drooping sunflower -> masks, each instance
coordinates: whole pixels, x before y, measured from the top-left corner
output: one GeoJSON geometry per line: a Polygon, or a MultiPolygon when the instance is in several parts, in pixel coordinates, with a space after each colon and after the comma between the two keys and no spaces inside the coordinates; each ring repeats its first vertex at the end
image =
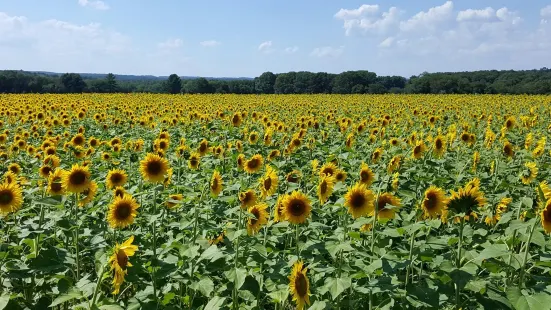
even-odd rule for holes
{"type": "Polygon", "coordinates": [[[155,154],[149,153],[140,163],[140,171],[144,180],[153,183],[162,183],[164,180],[168,170],[169,164],[167,160],[155,154]]]}
{"type": "Polygon", "coordinates": [[[290,194],[284,196],[282,203],[282,208],[283,206],[282,214],[285,220],[286,220],[293,224],[301,224],[306,222],[311,213],[311,206],[309,198],[301,192],[297,191],[294,191],[290,194]]]}
{"type": "MultiPolygon", "coordinates": [[[[376,197],[374,204],[374,209],[376,206],[377,210],[377,215],[378,219],[393,219],[395,215],[396,209],[397,208],[401,207],[401,200],[397,197],[389,193],[385,192],[376,197]]],[[[373,210],[370,215],[371,216],[375,215],[375,210],[373,210]]]]}
{"type": "Polygon", "coordinates": [[[0,185],[0,214],[4,214],[3,215],[17,211],[21,206],[23,202],[23,198],[22,191],[19,185],[15,183],[4,183],[0,185]]]}
{"type": "Polygon", "coordinates": [[[540,214],[541,216],[541,221],[543,228],[546,233],[551,234],[551,199],[548,199],[546,203],[540,214]]]}
{"type": "Polygon", "coordinates": [[[120,292],[120,288],[124,280],[125,275],[127,275],[127,268],[133,266],[129,261],[129,257],[133,256],[138,249],[138,246],[131,244],[134,240],[134,236],[132,236],[121,245],[117,243],[113,250],[113,253],[110,257],[108,263],[111,267],[111,272],[113,272],[113,283],[114,289],[112,293],[116,295],[120,292]]]}
{"type": "Polygon", "coordinates": [[[108,189],[111,189],[119,186],[123,186],[127,181],[128,175],[127,177],[127,173],[123,170],[119,169],[114,169],[109,171],[106,177],[106,185],[108,189]]]}
{"type": "Polygon", "coordinates": [[[97,192],[98,187],[96,183],[97,182],[92,181],[91,180],[90,185],[86,190],[82,192],[83,193],[81,194],[85,196],[79,201],[78,206],[81,207],[82,207],[91,202],[94,198],[97,192]]]}
{"type": "Polygon", "coordinates": [[[534,181],[538,173],[538,168],[536,163],[534,162],[528,162],[523,166],[526,168],[522,173],[520,177],[523,184],[529,184],[533,181],[534,181]]]}
{"type": "Polygon", "coordinates": [[[463,188],[459,188],[457,192],[451,191],[452,194],[449,200],[447,205],[447,209],[454,214],[464,214],[467,221],[470,217],[477,218],[478,216],[475,210],[484,206],[487,202],[483,194],[479,188],[480,181],[474,180],[465,185],[463,188]]]}
{"type": "Polygon", "coordinates": [[[269,214],[267,211],[268,206],[264,203],[260,203],[253,206],[249,207],[248,212],[256,218],[249,218],[247,224],[247,231],[249,235],[253,235],[257,233],[262,227],[268,223],[269,214]]]}
{"type": "Polygon", "coordinates": [[[375,176],[373,172],[369,167],[367,164],[363,163],[362,162],[360,172],[359,174],[360,178],[359,182],[363,184],[367,187],[371,186],[371,185],[375,180],[375,176]]]}
{"type": "Polygon", "coordinates": [[[333,176],[323,175],[320,179],[319,183],[318,184],[317,192],[320,203],[320,205],[323,205],[331,195],[333,191],[335,183],[335,179],[333,176]]]}
{"type": "Polygon", "coordinates": [[[120,187],[116,187],[114,191],[113,190],[114,197],[119,197],[123,198],[126,193],[125,189],[123,187],[119,186],[120,187]]]}
{"type": "Polygon", "coordinates": [[[436,158],[440,158],[445,153],[446,149],[446,141],[444,137],[445,136],[439,135],[433,140],[433,152],[436,158]]]}
{"type": "Polygon", "coordinates": [[[274,207],[273,214],[273,222],[276,223],[280,222],[285,220],[283,213],[283,202],[284,196],[279,196],[276,203],[274,207]]]}
{"type": "Polygon", "coordinates": [[[502,150],[504,155],[508,158],[512,158],[514,155],[515,154],[513,145],[508,141],[505,141],[503,145],[503,146],[502,150]]]}
{"type": "Polygon", "coordinates": [[[289,277],[289,290],[296,304],[296,309],[300,310],[304,309],[305,305],[310,305],[309,294],[310,296],[310,287],[309,280],[306,274],[308,269],[304,265],[302,261],[297,261],[293,266],[291,273],[289,277]]]}
{"type": "Polygon", "coordinates": [[[198,148],[197,152],[201,157],[207,154],[210,150],[208,146],[208,141],[205,139],[203,139],[200,143],[199,147],[198,148]]]}
{"type": "Polygon", "coordinates": [[[215,170],[211,178],[210,185],[210,190],[212,195],[216,197],[219,195],[223,188],[223,182],[222,178],[220,174],[217,170],[215,170]]]}
{"type": "Polygon", "coordinates": [[[424,218],[436,218],[442,215],[443,209],[445,211],[448,200],[445,194],[444,190],[433,185],[431,186],[425,191],[424,198],[420,206],[424,214],[424,218]]]}
{"type": "Polygon", "coordinates": [[[3,178],[4,182],[8,184],[17,183],[18,179],[18,176],[12,172],[8,170],[4,175],[3,178]]]}
{"type": "Polygon", "coordinates": [[[50,174],[48,178],[48,182],[47,191],[50,195],[64,195],[66,190],[67,189],[63,186],[65,185],[63,181],[64,175],[67,172],[59,168],[56,168],[53,173],[50,174]]]}
{"type": "Polygon", "coordinates": [[[319,173],[320,177],[324,176],[322,175],[333,176],[337,174],[338,169],[335,164],[331,162],[327,162],[320,168],[319,173]]]}
{"type": "Polygon", "coordinates": [[[200,162],[200,155],[197,153],[192,153],[189,158],[188,163],[188,167],[193,170],[197,170],[199,166],[200,162]]]}
{"type": "Polygon", "coordinates": [[[248,173],[250,174],[258,172],[262,167],[263,165],[263,159],[261,155],[257,154],[253,156],[250,159],[245,161],[244,166],[244,170],[248,173]]]}
{"type": "Polygon", "coordinates": [[[488,216],[486,216],[484,220],[487,225],[492,226],[493,226],[501,219],[501,215],[507,211],[508,207],[508,205],[512,202],[512,198],[504,197],[499,202],[493,211],[493,213],[488,216]]]}
{"type": "Polygon", "coordinates": [[[176,203],[183,200],[183,195],[181,194],[171,194],[170,196],[169,194],[169,199],[167,202],[167,206],[170,210],[171,209],[178,205],[180,203],[176,203]]]}
{"type": "Polygon", "coordinates": [[[137,210],[139,206],[135,199],[128,194],[126,194],[122,197],[116,196],[112,202],[109,207],[107,219],[109,223],[112,228],[124,228],[128,226],[133,223],[135,218],[137,214],[137,210]]]}
{"type": "Polygon", "coordinates": [[[17,163],[11,163],[8,167],[8,171],[10,171],[15,174],[18,175],[20,172],[21,174],[21,168],[19,164],[17,163]]]}
{"type": "Polygon", "coordinates": [[[248,190],[239,194],[239,199],[241,203],[241,207],[242,209],[246,209],[250,207],[255,205],[257,200],[257,196],[256,192],[252,189],[248,190]]]}
{"type": "Polygon", "coordinates": [[[277,150],[274,150],[270,151],[270,152],[267,158],[269,161],[273,161],[276,158],[280,156],[280,151],[276,149],[277,150]]]}
{"type": "Polygon", "coordinates": [[[374,150],[371,157],[372,163],[376,163],[381,159],[383,151],[381,148],[378,148],[374,150]]]}
{"type": "Polygon", "coordinates": [[[349,188],[347,193],[345,195],[345,204],[348,208],[348,212],[351,214],[354,219],[364,216],[372,212],[373,208],[374,199],[374,195],[372,191],[367,189],[368,188],[364,184],[357,182],[353,187],[349,188]]]}
{"type": "Polygon", "coordinates": [[[261,196],[264,199],[274,194],[277,189],[278,185],[278,178],[277,173],[275,169],[268,165],[267,166],[266,171],[264,176],[260,178],[259,183],[260,184],[261,196]]]}
{"type": "Polygon", "coordinates": [[[81,166],[77,164],[72,166],[71,170],[63,175],[64,179],[63,180],[64,186],[66,190],[72,193],[81,193],[85,191],[89,187],[91,174],[88,166],[81,166]]]}
{"type": "Polygon", "coordinates": [[[414,159],[418,159],[422,158],[426,149],[426,147],[424,143],[424,141],[420,140],[422,141],[418,141],[412,151],[412,158],[414,159]]]}
{"type": "Polygon", "coordinates": [[[392,158],[387,167],[387,171],[389,174],[392,173],[398,169],[400,168],[402,156],[397,155],[392,158]]]}

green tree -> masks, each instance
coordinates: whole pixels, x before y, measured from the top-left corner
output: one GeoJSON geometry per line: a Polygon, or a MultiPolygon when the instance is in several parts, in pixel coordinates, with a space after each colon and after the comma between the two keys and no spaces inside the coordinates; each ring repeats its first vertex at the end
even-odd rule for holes
{"type": "Polygon", "coordinates": [[[257,93],[266,94],[273,94],[274,92],[274,87],[276,79],[276,75],[271,72],[264,72],[258,77],[254,79],[254,84],[255,90],[257,93]]]}
{"type": "Polygon", "coordinates": [[[180,77],[176,74],[171,74],[165,84],[166,90],[168,92],[172,94],[176,94],[180,93],[182,89],[182,85],[180,77]]]}
{"type": "Polygon", "coordinates": [[[64,91],[70,93],[79,93],[83,92],[86,87],[86,84],[80,75],[81,74],[73,73],[64,73],[60,78],[62,84],[64,88],[64,91]]]}
{"type": "Polygon", "coordinates": [[[107,90],[109,93],[113,93],[118,92],[119,89],[118,86],[115,75],[111,73],[108,73],[106,77],[107,90]]]}

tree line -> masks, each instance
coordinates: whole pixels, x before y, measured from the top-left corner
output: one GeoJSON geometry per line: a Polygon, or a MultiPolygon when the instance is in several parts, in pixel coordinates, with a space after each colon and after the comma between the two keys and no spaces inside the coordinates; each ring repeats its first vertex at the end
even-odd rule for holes
{"type": "Polygon", "coordinates": [[[499,71],[495,70],[467,72],[433,73],[425,73],[407,78],[399,76],[379,76],[375,73],[364,70],[356,71],[348,71],[337,74],[322,72],[316,73],[303,71],[274,74],[268,71],[253,79],[210,80],[203,78],[193,78],[183,79],[174,73],[164,80],[152,79],[117,81],[115,74],[109,73],[103,78],[84,78],[78,73],[67,73],[59,75],[35,73],[20,71],[0,71],[0,93],[74,93],[91,92],[98,93],[135,92],[158,93],[188,93],[192,94],[209,93],[258,94],[317,94],[321,93],[352,94],[414,93],[425,94],[551,94],[551,69],[544,68],[536,70],[515,71],[511,70],[499,71]]]}

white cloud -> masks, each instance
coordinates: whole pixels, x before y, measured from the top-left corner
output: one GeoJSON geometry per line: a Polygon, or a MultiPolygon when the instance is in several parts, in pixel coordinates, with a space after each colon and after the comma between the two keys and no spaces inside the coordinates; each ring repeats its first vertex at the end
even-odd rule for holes
{"type": "Polygon", "coordinates": [[[204,41],[200,42],[200,45],[204,47],[215,47],[221,45],[221,42],[214,40],[206,40],[208,41],[204,41]]]}
{"type": "Polygon", "coordinates": [[[97,10],[107,10],[110,8],[105,2],[98,0],[79,0],[78,2],[81,6],[86,7],[88,7],[87,6],[97,10]]]}
{"type": "Polygon", "coordinates": [[[263,53],[268,53],[272,51],[272,41],[266,41],[262,43],[258,46],[258,51],[265,52],[263,53]]]}
{"type": "Polygon", "coordinates": [[[474,21],[472,20],[480,21],[478,20],[484,21],[491,20],[496,18],[495,11],[492,7],[488,7],[487,8],[478,10],[474,9],[469,9],[462,11],[459,12],[457,16],[457,21],[461,22],[462,21],[474,21]]]}
{"type": "Polygon", "coordinates": [[[183,40],[177,38],[175,39],[169,39],[163,42],[158,43],[158,48],[168,50],[173,49],[177,49],[183,46],[183,40]]]}
{"type": "Polygon", "coordinates": [[[398,24],[400,12],[396,7],[392,7],[386,12],[379,13],[379,5],[363,5],[356,9],[352,10],[342,9],[336,13],[334,17],[343,21],[343,27],[345,30],[346,35],[351,35],[356,29],[362,33],[386,33],[398,24]]]}
{"type": "Polygon", "coordinates": [[[299,50],[298,46],[294,46],[292,47],[288,47],[284,49],[284,53],[288,54],[292,54],[297,52],[299,50]]]}
{"type": "Polygon", "coordinates": [[[335,58],[340,56],[344,51],[344,46],[341,46],[337,48],[329,46],[324,46],[326,47],[320,47],[316,48],[312,51],[310,55],[316,57],[321,57],[319,58],[326,57],[330,57],[335,58]]]}
{"type": "Polygon", "coordinates": [[[540,10],[540,13],[541,17],[551,17],[551,5],[549,5],[545,7],[540,10]]]}
{"type": "Polygon", "coordinates": [[[429,30],[433,31],[436,30],[438,25],[450,19],[452,15],[453,9],[453,1],[448,1],[440,6],[433,7],[426,11],[422,11],[418,13],[406,21],[402,21],[400,24],[400,29],[403,31],[425,31],[429,30]]]}
{"type": "Polygon", "coordinates": [[[393,37],[389,37],[387,38],[381,42],[378,46],[382,48],[386,48],[391,47],[395,40],[395,38],[393,37]]]}

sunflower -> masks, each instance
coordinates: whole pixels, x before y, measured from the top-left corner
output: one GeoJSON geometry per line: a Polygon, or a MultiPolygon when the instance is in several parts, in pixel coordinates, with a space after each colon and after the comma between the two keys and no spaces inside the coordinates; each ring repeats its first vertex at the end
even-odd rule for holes
{"type": "Polygon", "coordinates": [[[108,189],[111,189],[119,186],[123,186],[127,181],[128,175],[127,177],[127,173],[123,170],[119,169],[114,169],[109,171],[106,177],[106,185],[108,189]]]}
{"type": "Polygon", "coordinates": [[[338,169],[334,163],[330,162],[326,163],[320,168],[319,174],[321,178],[324,175],[330,176],[334,176],[337,173],[338,169]]]}
{"type": "Polygon", "coordinates": [[[513,145],[508,141],[505,141],[503,145],[503,146],[502,150],[504,155],[508,158],[512,158],[514,155],[515,154],[513,145]]]}
{"type": "Polygon", "coordinates": [[[260,178],[259,183],[260,183],[261,197],[264,199],[274,194],[277,189],[278,185],[278,178],[277,173],[275,169],[268,165],[267,166],[266,171],[264,176],[260,178]]]}
{"type": "Polygon", "coordinates": [[[205,155],[209,152],[208,141],[205,139],[203,139],[200,143],[200,144],[198,148],[197,152],[201,157],[205,155]]]}
{"type": "Polygon", "coordinates": [[[523,171],[520,177],[523,184],[529,184],[533,181],[534,181],[538,173],[538,168],[536,163],[534,162],[528,162],[524,165],[527,169],[523,171]]]}
{"type": "Polygon", "coordinates": [[[544,208],[542,209],[540,214],[541,216],[541,221],[543,228],[546,233],[551,234],[551,199],[548,199],[546,203],[544,208]]]}
{"type": "Polygon", "coordinates": [[[79,133],[80,134],[77,134],[72,138],[71,143],[75,146],[83,146],[86,140],[83,134],[79,133]]]}
{"type": "Polygon", "coordinates": [[[210,185],[211,194],[216,197],[219,195],[223,188],[223,182],[222,178],[220,174],[217,170],[215,170],[211,178],[210,185]]]}
{"type": "Polygon", "coordinates": [[[280,151],[278,150],[271,150],[267,158],[270,161],[274,160],[275,158],[280,156],[280,151]]]}
{"type": "Polygon", "coordinates": [[[169,194],[169,199],[167,202],[167,207],[170,209],[178,205],[179,203],[175,202],[178,201],[178,202],[183,200],[183,195],[181,194],[171,194],[170,196],[169,194]]]}
{"type": "Polygon", "coordinates": [[[245,160],[246,162],[245,155],[243,154],[239,154],[237,157],[237,165],[239,170],[243,170],[244,168],[245,160]]]}
{"type": "Polygon", "coordinates": [[[126,193],[123,197],[116,196],[112,202],[109,207],[107,219],[109,223],[112,228],[124,228],[128,226],[133,223],[135,218],[137,214],[137,210],[139,206],[133,197],[126,193]]]}
{"type": "Polygon", "coordinates": [[[247,208],[255,205],[257,200],[257,195],[255,191],[251,189],[248,190],[239,194],[239,199],[241,203],[241,208],[243,209],[247,209],[247,208]]]}
{"type": "Polygon", "coordinates": [[[323,175],[320,179],[317,190],[319,201],[320,201],[320,205],[323,205],[331,195],[333,191],[335,183],[335,178],[332,176],[323,175]]]}
{"type": "Polygon", "coordinates": [[[425,192],[423,201],[420,206],[424,214],[424,218],[436,218],[441,215],[446,208],[446,204],[449,203],[445,193],[442,189],[435,186],[430,186],[425,192]]]}
{"type": "Polygon", "coordinates": [[[45,156],[42,162],[43,162],[43,165],[47,165],[53,168],[55,168],[59,167],[60,163],[60,160],[58,156],[54,155],[48,155],[46,156],[45,156]]]}
{"type": "Polygon", "coordinates": [[[85,191],[89,187],[90,183],[90,179],[91,175],[88,167],[85,166],[73,165],[70,171],[63,175],[64,179],[63,180],[64,186],[66,190],[72,193],[81,193],[85,191]]]}
{"type": "Polygon", "coordinates": [[[289,277],[289,290],[293,297],[293,301],[295,301],[297,310],[301,310],[305,308],[305,304],[310,305],[309,294],[310,296],[310,286],[308,278],[306,274],[308,269],[304,265],[302,261],[297,261],[293,266],[291,273],[289,277]]]}
{"type": "Polygon", "coordinates": [[[0,185],[0,214],[6,214],[17,211],[21,206],[23,202],[23,197],[22,192],[20,186],[15,183],[5,183],[0,185]]]}
{"type": "Polygon", "coordinates": [[[418,159],[422,158],[424,153],[426,149],[426,147],[423,141],[418,141],[412,151],[412,158],[417,159],[418,159]]]}
{"type": "Polygon", "coordinates": [[[47,165],[44,165],[39,168],[39,174],[44,178],[48,178],[48,177],[53,170],[53,168],[47,165]]]}
{"type": "Polygon", "coordinates": [[[444,136],[440,135],[438,135],[433,141],[433,152],[435,156],[435,157],[440,158],[445,153],[446,147],[446,142],[444,136]]]}
{"type": "Polygon", "coordinates": [[[97,184],[93,181],[91,181],[90,184],[90,186],[84,191],[82,193],[84,196],[84,198],[78,202],[79,207],[82,207],[91,202],[94,198],[97,192],[98,186],[97,188],[97,184]]]}
{"type": "Polygon", "coordinates": [[[262,204],[257,204],[253,206],[249,207],[248,212],[256,218],[249,218],[247,224],[247,231],[249,235],[253,235],[257,233],[261,229],[263,225],[267,224],[269,216],[269,214],[266,210],[268,206],[264,203],[260,203],[262,204]]]}
{"type": "Polygon", "coordinates": [[[467,221],[472,215],[475,219],[478,217],[474,209],[483,207],[486,203],[486,199],[484,198],[484,194],[480,191],[479,187],[480,181],[474,180],[468,183],[465,187],[459,188],[457,192],[453,191],[447,205],[447,209],[455,214],[464,214],[467,221]]]}
{"type": "Polygon", "coordinates": [[[281,221],[285,220],[283,214],[283,202],[284,196],[279,196],[276,203],[274,207],[273,214],[273,219],[274,223],[277,223],[281,221]]]}
{"type": "Polygon", "coordinates": [[[361,165],[360,172],[359,174],[360,178],[359,182],[363,184],[367,187],[371,186],[375,179],[375,176],[373,172],[369,167],[367,164],[363,163],[361,165]]]}
{"type": "Polygon", "coordinates": [[[140,171],[144,179],[149,182],[156,183],[162,183],[164,180],[168,170],[168,162],[166,159],[159,156],[155,154],[149,153],[140,163],[140,171]]]}
{"type": "Polygon", "coordinates": [[[381,159],[383,151],[381,148],[376,148],[374,152],[373,152],[371,157],[372,163],[376,163],[381,159]]]}
{"type": "Polygon", "coordinates": [[[254,131],[250,133],[248,139],[250,144],[256,144],[257,140],[258,142],[259,137],[258,133],[255,131],[254,131]]]}
{"type": "Polygon", "coordinates": [[[4,182],[8,184],[17,183],[18,177],[17,175],[12,172],[8,170],[9,171],[6,171],[3,177],[4,181],[4,182]]]}
{"type": "Polygon", "coordinates": [[[399,178],[400,174],[397,172],[393,174],[393,178],[391,184],[392,189],[395,191],[397,191],[399,184],[399,178]]]}
{"type": "Polygon", "coordinates": [[[19,164],[17,163],[13,163],[8,166],[8,170],[17,175],[20,173],[21,173],[21,168],[19,164]]]}
{"type": "Polygon", "coordinates": [[[113,282],[114,289],[112,293],[114,294],[118,294],[120,290],[120,287],[124,281],[124,278],[127,273],[127,268],[133,266],[129,261],[129,257],[133,256],[138,249],[138,246],[131,244],[134,240],[134,236],[132,236],[121,245],[117,243],[114,248],[113,253],[110,257],[108,262],[111,266],[111,272],[113,272],[113,282]]]}
{"type": "Polygon", "coordinates": [[[335,180],[338,182],[343,182],[345,181],[347,177],[347,173],[343,170],[339,169],[335,175],[335,180]]]}
{"type": "Polygon", "coordinates": [[[124,197],[125,194],[126,196],[126,192],[124,188],[120,186],[118,188],[117,186],[113,192],[115,198],[116,197],[122,197],[120,198],[124,197]]]}
{"type": "Polygon", "coordinates": [[[353,187],[349,188],[347,193],[345,195],[345,206],[347,206],[349,212],[352,216],[355,219],[368,214],[373,211],[374,196],[372,191],[367,189],[365,185],[360,183],[356,183],[353,187]]]}
{"type": "Polygon", "coordinates": [[[512,202],[512,198],[503,197],[500,201],[495,208],[493,215],[487,216],[486,215],[485,222],[487,225],[492,226],[496,224],[501,218],[501,215],[507,211],[508,207],[508,205],[512,202]]]}
{"type": "Polygon", "coordinates": [[[392,173],[398,169],[399,169],[401,162],[401,156],[397,155],[392,158],[387,167],[387,171],[389,174],[392,173]]]}
{"type": "Polygon", "coordinates": [[[283,209],[282,212],[283,218],[293,224],[298,224],[305,223],[311,212],[311,206],[309,198],[304,194],[298,191],[293,191],[292,193],[287,195],[283,198],[282,205],[283,209]]]}
{"type": "Polygon", "coordinates": [[[244,162],[244,170],[248,173],[250,174],[258,172],[262,167],[263,165],[263,159],[261,155],[257,154],[250,159],[244,162]]]}
{"type": "Polygon", "coordinates": [[[59,168],[57,168],[49,175],[48,180],[47,192],[51,195],[64,195],[66,190],[64,186],[63,180],[65,172],[67,171],[65,171],[59,168]]]}
{"type": "Polygon", "coordinates": [[[197,170],[199,166],[200,162],[200,157],[199,153],[192,153],[189,158],[188,165],[189,168],[193,170],[197,170]]]}
{"type": "MultiPolygon", "coordinates": [[[[389,193],[383,193],[376,197],[375,201],[373,205],[377,208],[377,215],[378,219],[393,219],[395,215],[396,208],[401,207],[401,200],[397,197],[389,193]],[[387,207],[390,205],[394,207],[394,208],[387,207]]],[[[376,213],[374,209],[372,210],[369,215],[372,216],[376,213]]]]}

